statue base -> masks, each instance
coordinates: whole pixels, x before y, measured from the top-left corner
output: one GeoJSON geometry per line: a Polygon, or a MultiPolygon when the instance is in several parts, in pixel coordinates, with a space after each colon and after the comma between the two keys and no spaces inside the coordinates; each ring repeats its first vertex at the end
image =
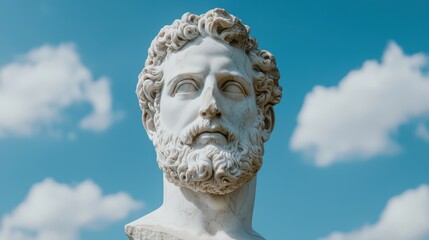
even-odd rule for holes
{"type": "Polygon", "coordinates": [[[129,240],[184,240],[184,239],[174,236],[159,229],[140,226],[139,227],[135,226],[127,225],[125,229],[126,235],[127,235],[129,240]]]}

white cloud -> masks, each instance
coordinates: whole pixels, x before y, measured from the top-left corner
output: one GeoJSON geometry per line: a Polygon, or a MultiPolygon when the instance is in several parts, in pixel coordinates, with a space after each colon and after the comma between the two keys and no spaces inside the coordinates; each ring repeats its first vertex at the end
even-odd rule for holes
{"type": "Polygon", "coordinates": [[[92,105],[93,110],[90,114],[80,121],[80,128],[88,130],[99,131],[107,129],[119,115],[112,112],[112,100],[109,81],[106,77],[102,77],[97,80],[93,79],[90,70],[82,64],[73,44],[68,43],[57,46],[45,45],[39,48],[32,50],[13,62],[0,68],[0,138],[11,135],[30,136],[43,129],[62,122],[64,110],[73,105],[87,102],[92,105]]]}
{"type": "Polygon", "coordinates": [[[103,196],[100,188],[91,181],[87,180],[75,186],[70,186],[58,183],[51,179],[47,179],[34,185],[30,190],[25,200],[14,209],[11,213],[4,216],[1,223],[0,234],[0,239],[9,240],[77,240],[80,228],[98,228],[122,219],[126,217],[131,211],[141,208],[142,203],[135,200],[125,193],[121,192],[114,194],[103,196]]]}
{"type": "Polygon", "coordinates": [[[427,142],[429,142],[429,131],[426,126],[422,123],[421,123],[417,126],[416,131],[416,135],[420,138],[427,142]]]}
{"type": "Polygon", "coordinates": [[[330,87],[316,86],[307,96],[298,117],[298,124],[293,134],[290,145],[293,150],[302,151],[310,155],[318,166],[327,166],[335,162],[346,160],[351,157],[365,159],[381,154],[392,153],[400,148],[391,137],[400,125],[407,123],[410,119],[425,115],[429,112],[429,75],[425,69],[428,65],[428,57],[421,53],[408,56],[404,54],[399,46],[392,42],[388,45],[381,62],[372,60],[366,61],[360,69],[352,71],[341,80],[338,86],[330,87]]]}
{"type": "Polygon", "coordinates": [[[378,222],[372,225],[364,225],[361,229],[347,233],[335,232],[324,238],[321,240],[421,240],[429,238],[429,185],[421,185],[420,187],[406,191],[400,195],[394,197],[388,201],[387,205],[383,211],[378,222]]]}

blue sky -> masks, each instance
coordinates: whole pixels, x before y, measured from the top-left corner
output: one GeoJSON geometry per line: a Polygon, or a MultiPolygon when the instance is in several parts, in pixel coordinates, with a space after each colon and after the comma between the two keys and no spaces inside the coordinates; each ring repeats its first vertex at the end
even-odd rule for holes
{"type": "Polygon", "coordinates": [[[138,74],[143,66],[149,44],[160,28],[187,12],[201,14],[214,7],[224,8],[250,26],[262,49],[267,49],[275,55],[280,70],[283,100],[276,108],[276,124],[274,132],[266,147],[264,164],[259,174],[253,227],[268,239],[412,239],[429,239],[429,34],[427,30],[429,2],[421,0],[399,1],[210,1],[102,1],[6,0],[0,2],[0,240],[31,239],[43,240],[58,239],[83,240],[124,239],[123,225],[157,208],[162,203],[162,175],[156,164],[154,150],[141,124],[141,112],[134,92],[138,74]]]}

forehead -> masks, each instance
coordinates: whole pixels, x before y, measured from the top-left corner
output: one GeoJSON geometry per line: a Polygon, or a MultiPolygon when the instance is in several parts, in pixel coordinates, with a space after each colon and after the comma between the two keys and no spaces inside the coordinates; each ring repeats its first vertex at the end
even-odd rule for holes
{"type": "Polygon", "coordinates": [[[248,56],[242,49],[233,47],[208,37],[203,38],[199,36],[198,38],[188,43],[180,51],[169,53],[166,58],[163,68],[164,72],[164,76],[167,80],[178,74],[185,73],[204,73],[209,71],[220,72],[231,72],[243,75],[247,79],[251,81],[252,78],[251,63],[248,56]]]}

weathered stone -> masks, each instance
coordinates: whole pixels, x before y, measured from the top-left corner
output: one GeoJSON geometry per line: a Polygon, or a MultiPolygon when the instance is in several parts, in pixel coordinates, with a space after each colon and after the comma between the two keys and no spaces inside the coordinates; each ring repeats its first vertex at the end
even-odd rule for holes
{"type": "Polygon", "coordinates": [[[252,229],[252,220],[256,183],[256,175],[261,166],[265,143],[269,138],[274,126],[274,115],[273,106],[281,100],[281,88],[278,84],[279,74],[274,58],[271,53],[259,49],[256,40],[249,36],[249,29],[239,19],[222,9],[214,9],[199,16],[188,13],[171,25],[164,27],[153,41],[143,70],[139,76],[137,90],[140,106],[143,111],[142,120],[149,137],[153,142],[157,155],[157,163],[164,173],[164,201],[161,207],[149,214],[127,225],[126,231],[130,239],[181,239],[228,240],[237,239],[250,240],[263,238],[252,229]]]}

